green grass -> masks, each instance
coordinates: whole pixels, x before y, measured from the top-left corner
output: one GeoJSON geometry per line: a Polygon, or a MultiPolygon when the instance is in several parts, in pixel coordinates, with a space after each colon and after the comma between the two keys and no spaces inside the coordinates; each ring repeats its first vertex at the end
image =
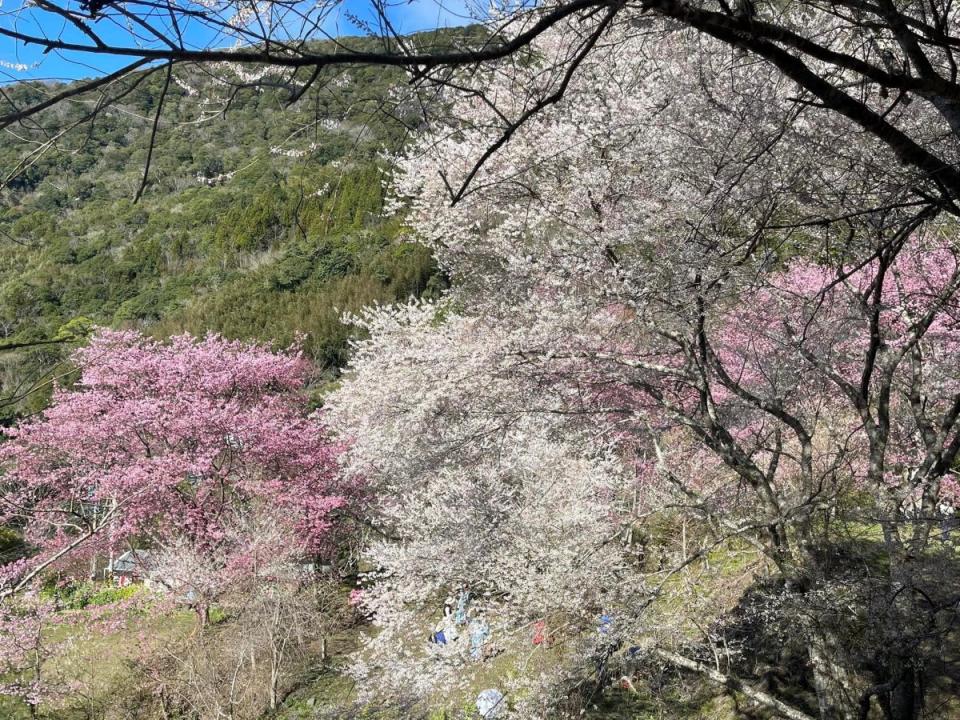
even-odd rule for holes
{"type": "Polygon", "coordinates": [[[307,684],[288,697],[284,705],[274,716],[278,720],[308,720],[314,717],[319,709],[350,705],[355,699],[355,688],[352,680],[340,672],[340,668],[334,665],[322,667],[307,684]]]}

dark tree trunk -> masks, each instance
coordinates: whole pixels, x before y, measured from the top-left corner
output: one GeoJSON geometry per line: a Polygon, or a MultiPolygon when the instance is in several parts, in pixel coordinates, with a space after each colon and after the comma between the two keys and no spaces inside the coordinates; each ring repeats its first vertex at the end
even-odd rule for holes
{"type": "Polygon", "coordinates": [[[922,676],[916,669],[913,663],[908,660],[898,658],[892,664],[892,668],[896,681],[888,693],[886,700],[883,704],[888,720],[916,720],[920,717],[920,713],[923,705],[923,697],[922,676]]]}

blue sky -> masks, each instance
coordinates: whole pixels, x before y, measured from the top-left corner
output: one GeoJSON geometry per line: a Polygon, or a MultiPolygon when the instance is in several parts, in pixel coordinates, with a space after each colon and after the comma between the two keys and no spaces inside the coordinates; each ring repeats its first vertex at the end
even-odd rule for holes
{"type": "MultiPolygon", "coordinates": [[[[0,36],[0,83],[26,79],[73,79],[96,76],[116,70],[134,59],[82,53],[51,52],[45,55],[36,46],[24,44],[9,37],[0,36]],[[27,69],[10,67],[23,64],[27,69]]],[[[412,0],[394,4],[389,11],[391,21],[399,32],[406,33],[420,30],[461,25],[469,21],[469,13],[465,10],[467,0],[412,0]]],[[[0,4],[0,28],[35,36],[62,37],[76,43],[90,43],[89,39],[65,21],[36,8],[24,5],[23,0],[15,0],[14,5],[0,4]]],[[[368,0],[343,0],[324,22],[323,30],[333,36],[356,35],[362,32],[347,17],[351,15],[367,20],[374,17],[368,0]]],[[[136,47],[139,41],[130,29],[109,18],[102,18],[91,26],[108,43],[136,47]]],[[[232,39],[195,23],[191,26],[180,26],[185,38],[195,47],[232,45],[232,39]]],[[[141,45],[156,45],[139,32],[141,45]]],[[[76,7],[76,2],[68,0],[66,7],[76,7]]]]}

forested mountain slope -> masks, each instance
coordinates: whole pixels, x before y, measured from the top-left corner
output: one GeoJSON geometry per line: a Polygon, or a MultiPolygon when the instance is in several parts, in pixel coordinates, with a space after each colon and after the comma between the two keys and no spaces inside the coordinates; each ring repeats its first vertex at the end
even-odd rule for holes
{"type": "MultiPolygon", "coordinates": [[[[200,72],[177,71],[165,101],[141,199],[134,201],[143,180],[161,76],[148,77],[119,103],[99,112],[93,124],[59,137],[44,126],[45,119],[0,133],[0,163],[4,182],[0,195],[0,307],[0,387],[4,418],[43,406],[49,378],[58,372],[70,339],[81,336],[91,324],[145,328],[158,334],[219,332],[230,337],[263,339],[283,346],[304,332],[307,351],[332,374],[343,362],[347,330],[337,320],[341,311],[437,291],[443,284],[425,248],[402,242],[398,220],[383,217],[382,154],[399,148],[418,113],[391,100],[391,90],[403,80],[402,73],[352,67],[316,86],[290,108],[290,87],[224,88],[200,72]]],[[[50,118],[51,127],[65,112],[81,118],[97,108],[79,101],[50,118]]],[[[39,88],[20,85],[6,90],[20,102],[39,88]]]]}
{"type": "MultiPolygon", "coordinates": [[[[380,44],[370,53],[311,53],[313,34],[334,4],[283,6],[316,22],[294,39],[272,21],[281,4],[167,5],[171,38],[154,29],[155,47],[109,46],[65,5],[43,0],[34,16],[60,15],[96,45],[6,32],[42,49],[139,58],[116,76],[77,87],[10,87],[0,129],[11,129],[4,196],[6,331],[0,342],[4,420],[25,416],[0,442],[0,522],[11,546],[0,559],[0,691],[17,709],[0,716],[97,720],[583,718],[952,720],[960,716],[960,365],[960,92],[955,13],[914,2],[841,10],[810,4],[583,1],[493,6],[475,51],[431,52],[449,39],[397,37],[380,2],[380,44]],[[239,30],[239,51],[187,50],[177,17],[239,30]],[[359,306],[348,364],[338,316],[359,306]],[[75,373],[40,414],[51,379],[75,373]],[[438,301],[396,302],[412,293],[438,301]]],[[[92,22],[151,29],[157,8],[150,2],[87,3],[92,22]]]]}

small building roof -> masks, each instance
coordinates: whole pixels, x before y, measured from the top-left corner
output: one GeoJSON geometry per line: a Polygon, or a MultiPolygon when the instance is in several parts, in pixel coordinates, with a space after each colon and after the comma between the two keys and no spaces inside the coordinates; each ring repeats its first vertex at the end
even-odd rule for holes
{"type": "Polygon", "coordinates": [[[112,568],[114,573],[131,573],[142,572],[148,569],[152,566],[152,553],[148,550],[131,550],[125,552],[114,560],[112,568]]]}

